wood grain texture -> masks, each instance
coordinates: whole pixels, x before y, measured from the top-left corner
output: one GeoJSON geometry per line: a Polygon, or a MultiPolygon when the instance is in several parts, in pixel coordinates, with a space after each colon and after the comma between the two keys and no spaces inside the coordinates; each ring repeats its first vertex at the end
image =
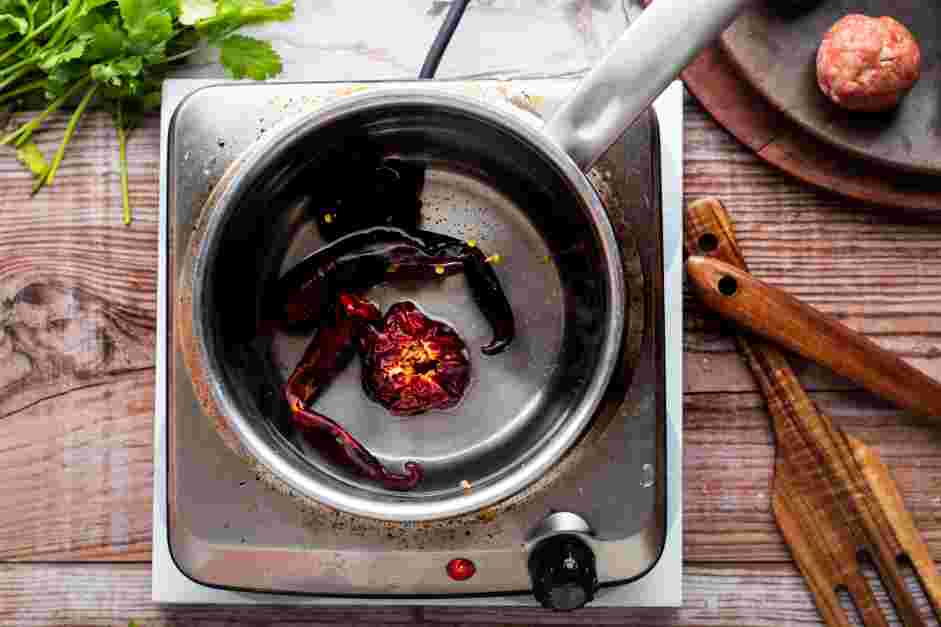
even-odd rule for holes
{"type": "MultiPolygon", "coordinates": [[[[0,498],[0,560],[36,561],[149,559],[151,522],[152,380],[150,373],[141,373],[118,382],[97,385],[37,405],[28,411],[0,421],[0,476],[4,477],[0,498]],[[128,540],[117,541],[123,530],[128,540]]],[[[769,493],[774,451],[764,401],[758,393],[690,394],[686,396],[684,435],[684,555],[690,561],[742,562],[787,561],[791,559],[772,518],[769,493]]],[[[936,427],[907,418],[888,404],[872,405],[862,392],[813,393],[814,400],[848,431],[874,444],[893,472],[904,499],[935,558],[941,557],[941,445],[936,427]]]]}
{"type": "MultiPolygon", "coordinates": [[[[0,209],[0,418],[54,395],[153,366],[156,277],[158,126],[154,116],[132,135],[129,147],[130,181],[135,220],[130,227],[122,226],[116,140],[109,115],[95,113],[85,116],[54,185],[30,199],[31,179],[6,149],[0,155],[0,180],[4,181],[0,209]]],[[[64,129],[65,118],[57,115],[37,138],[41,151],[51,155],[64,129]]]]}
{"type": "MultiPolygon", "coordinates": [[[[755,277],[788,292],[867,336],[935,379],[941,378],[941,252],[941,215],[905,213],[843,199],[831,193],[811,188],[771,167],[743,148],[694,102],[688,99],[686,107],[684,181],[686,203],[704,196],[720,196],[734,218],[739,241],[755,277]]],[[[703,318],[701,304],[686,298],[684,386],[687,392],[755,390],[754,382],[735,351],[731,336],[721,334],[720,322],[703,318]]],[[[831,390],[851,387],[846,381],[797,360],[793,364],[807,389],[831,390]]]]}
{"type": "MultiPolygon", "coordinates": [[[[770,495],[774,446],[764,399],[757,393],[687,395],[684,405],[684,558],[690,561],[753,562],[790,560],[789,554],[776,527],[770,508],[770,495]]],[[[935,559],[941,558],[941,442],[935,426],[908,416],[887,404],[875,405],[868,402],[866,395],[858,392],[811,393],[812,400],[844,430],[869,443],[890,468],[905,502],[935,559]]]]}
{"type": "MultiPolygon", "coordinates": [[[[807,188],[757,159],[724,131],[691,99],[686,99],[686,198],[721,194],[734,217],[740,242],[757,277],[787,290],[869,336],[936,378],[941,371],[941,224],[924,223],[807,188]]],[[[77,132],[72,157],[63,163],[71,173],[71,185],[59,184],[30,200],[28,177],[8,153],[0,153],[0,176],[9,192],[3,196],[0,226],[0,289],[7,300],[35,280],[80,287],[99,301],[141,314],[137,328],[141,335],[131,367],[151,365],[156,266],[157,126],[153,118],[131,138],[131,160],[136,220],[129,230],[120,224],[117,181],[110,159],[116,144],[106,118],[94,115],[77,132]]],[[[759,396],[748,393],[757,389],[729,334],[691,298],[686,301],[685,368],[687,396],[686,453],[686,553],[692,559],[727,560],[743,555],[755,560],[788,560],[771,518],[767,489],[771,466],[770,434],[759,396]]],[[[878,447],[896,475],[904,495],[935,556],[941,555],[941,501],[934,502],[941,489],[941,453],[934,430],[913,419],[898,422],[900,414],[866,393],[828,393],[816,397],[839,422],[878,447]]],[[[7,388],[0,397],[4,414],[75,387],[108,381],[116,385],[129,374],[102,374],[100,367],[82,381],[46,374],[31,385],[7,388]]],[[[851,384],[801,360],[792,361],[807,389],[829,392],[851,389],[851,384]]],[[[68,559],[68,550],[59,557],[51,547],[66,546],[82,533],[75,526],[36,539],[39,559],[68,559]]],[[[9,376],[12,352],[7,339],[0,346],[0,378],[9,376]]],[[[30,549],[16,550],[8,545],[3,555],[11,559],[30,559],[30,549]]],[[[18,317],[37,308],[27,303],[15,306],[18,317]]],[[[50,419],[54,410],[37,407],[37,415],[50,419]]],[[[144,521],[142,511],[131,518],[144,521]]]]}
{"type": "MultiPolygon", "coordinates": [[[[761,388],[771,417],[777,449],[772,492],[773,514],[826,623],[832,627],[849,627],[850,623],[837,594],[841,587],[848,591],[864,623],[870,627],[887,626],[888,617],[878,605],[862,571],[861,553],[871,558],[890,594],[897,612],[904,624],[914,627],[924,625],[900,574],[899,559],[910,558],[925,585],[936,613],[941,604],[937,588],[938,572],[885,466],[859,439],[851,441],[810,399],[778,347],[748,332],[755,331],[772,336],[794,349],[793,339],[807,336],[827,349],[807,357],[821,357],[829,366],[840,347],[827,345],[830,336],[840,337],[850,350],[863,336],[853,335],[795,299],[760,283],[748,274],[747,262],[737,244],[730,217],[718,198],[703,198],[686,207],[684,231],[688,275],[706,305],[728,315],[727,301],[735,301],[735,314],[750,313],[746,324],[736,329],[736,341],[761,388]],[[735,282],[722,288],[731,276],[735,282]]],[[[861,357],[880,353],[878,347],[868,346],[861,357]]],[[[902,372],[908,366],[899,362],[894,366],[902,372]]],[[[922,374],[911,372],[905,376],[916,378],[922,374]]],[[[730,316],[741,323],[739,315],[730,316]]]]}
{"type": "MultiPolygon", "coordinates": [[[[350,608],[261,606],[160,606],[150,602],[150,574],[148,564],[0,565],[0,625],[27,627],[80,625],[84,627],[127,625],[131,618],[141,627],[244,625],[302,625],[335,624],[365,625],[386,624],[444,625],[581,625],[604,624],[654,627],[660,625],[741,626],[820,625],[820,621],[804,582],[791,564],[761,565],[749,568],[702,565],[689,565],[684,576],[684,607],[680,609],[623,609],[585,608],[573,613],[553,613],[538,609],[450,607],[429,608],[395,607],[356,607],[350,608]]],[[[915,591],[918,608],[927,608],[927,600],[918,592],[913,576],[906,581],[915,591]]],[[[889,603],[883,593],[877,593],[876,602],[889,603]]]]}
{"type": "Polygon", "coordinates": [[[747,272],[717,259],[695,255],[686,261],[687,278],[700,300],[719,315],[738,324],[744,329],[824,366],[850,379],[865,389],[904,408],[928,417],[941,418],[941,384],[862,335],[785,292],[760,281],[747,272]]]}
{"type": "MultiPolygon", "coordinates": [[[[941,377],[941,258],[941,221],[926,225],[922,219],[851,202],[809,188],[772,168],[742,148],[690,98],[686,105],[685,182],[687,200],[704,195],[721,195],[737,221],[740,240],[757,277],[790,292],[866,334],[936,378],[941,377]]],[[[9,306],[19,290],[36,280],[85,289],[92,296],[115,305],[145,334],[140,345],[148,347],[146,356],[134,350],[125,367],[150,366],[155,297],[158,136],[157,118],[152,118],[131,137],[130,154],[135,223],[129,228],[121,227],[117,175],[113,160],[117,147],[107,116],[92,113],[77,134],[59,184],[29,199],[30,179],[9,152],[0,153],[0,177],[5,184],[0,225],[0,299],[9,306]]],[[[687,301],[686,332],[686,391],[756,390],[730,339],[721,335],[717,322],[703,322],[696,305],[687,301]]],[[[40,382],[11,386],[5,379],[23,365],[0,369],[0,415],[76,384],[71,376],[36,375],[40,382]]],[[[794,364],[809,389],[845,389],[848,383],[801,362],[794,364]]],[[[56,130],[39,136],[47,153],[53,149],[56,130]]],[[[10,341],[0,341],[0,359],[8,359],[10,341]]]]}
{"type": "MultiPolygon", "coordinates": [[[[941,620],[941,573],[931,557],[928,549],[916,528],[887,466],[882,462],[877,453],[856,438],[846,435],[846,440],[863,475],[865,481],[882,510],[886,512],[889,524],[895,533],[901,554],[920,581],[922,589],[932,608],[935,621],[941,620]]],[[[904,591],[908,588],[896,576],[896,581],[889,585],[904,591]]],[[[899,567],[906,567],[900,561],[899,567]]]]}
{"type": "Polygon", "coordinates": [[[150,555],[153,457],[153,371],[149,370],[94,383],[37,403],[0,421],[0,560],[146,560],[150,555]]]}
{"type": "MultiPolygon", "coordinates": [[[[64,340],[44,352],[51,367],[9,386],[10,364],[22,363],[6,334],[0,344],[0,478],[0,560],[145,560],[149,558],[152,433],[152,362],[156,274],[158,128],[154,117],[132,137],[130,159],[135,222],[129,229],[121,226],[113,131],[105,115],[93,114],[81,126],[54,187],[29,199],[30,180],[8,152],[0,152],[0,297],[3,325],[31,325],[48,335],[46,319],[66,319],[80,301],[108,336],[116,337],[120,358],[100,359],[99,340],[81,342],[77,353],[64,340]],[[14,302],[21,289],[41,285],[42,303],[14,302]],[[126,528],[126,545],[110,539],[126,528]],[[120,468],[129,468],[123,488],[120,468]]],[[[142,625],[287,624],[345,622],[533,623],[539,621],[638,624],[762,625],[819,624],[819,618],[771,517],[769,493],[773,451],[767,414],[751,376],[721,325],[688,300],[685,321],[686,423],[684,428],[686,607],[681,611],[586,612],[581,618],[527,611],[444,609],[427,612],[317,609],[158,608],[149,602],[149,564],[7,564],[0,567],[0,625],[125,625],[132,616],[142,625]]],[[[941,367],[941,223],[873,207],[814,190],[761,161],[716,124],[692,99],[686,100],[685,155],[687,198],[721,194],[731,211],[754,274],[830,313],[937,378],[941,367]]],[[[941,556],[941,441],[935,427],[899,411],[801,359],[793,363],[814,401],[842,427],[873,445],[891,469],[906,504],[936,560],[941,556]]],[[[57,132],[40,135],[45,153],[52,154],[57,132]]]]}
{"type": "Polygon", "coordinates": [[[150,601],[151,577],[149,564],[64,564],[60,565],[0,565],[0,626],[126,626],[132,619],[141,627],[187,626],[196,627],[236,624],[289,626],[294,625],[349,624],[363,625],[416,623],[418,611],[410,607],[352,608],[266,606],[262,607],[227,606],[160,606],[150,601]]]}

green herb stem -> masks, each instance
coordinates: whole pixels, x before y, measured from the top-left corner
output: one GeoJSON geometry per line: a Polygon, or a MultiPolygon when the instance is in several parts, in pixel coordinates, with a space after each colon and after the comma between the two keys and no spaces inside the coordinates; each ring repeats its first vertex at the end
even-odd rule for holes
{"type": "Polygon", "coordinates": [[[31,135],[50,115],[56,111],[76,92],[91,79],[86,76],[75,83],[66,90],[60,97],[55,100],[42,112],[16,130],[1,139],[0,140],[0,145],[10,144],[15,141],[19,145],[28,139],[31,135]]]}
{"type": "Polygon", "coordinates": [[[168,57],[161,63],[171,63],[183,59],[196,53],[201,51],[204,48],[197,47],[176,54],[168,57]]]}
{"type": "Polygon", "coordinates": [[[8,86],[15,83],[24,76],[30,73],[34,69],[32,65],[23,67],[12,76],[9,77],[0,82],[0,91],[4,90],[8,86]]]}
{"type": "MultiPolygon", "coordinates": [[[[34,192],[52,183],[84,113],[97,101],[114,114],[119,149],[120,179],[124,224],[132,222],[128,161],[129,139],[145,114],[159,105],[160,85],[175,63],[211,47],[218,47],[220,63],[232,77],[270,78],[281,73],[282,59],[269,42],[233,33],[248,24],[291,19],[295,0],[277,0],[280,4],[270,5],[268,0],[0,0],[0,14],[18,13],[11,8],[17,5],[27,8],[28,30],[20,38],[9,37],[0,46],[0,104],[8,103],[22,95],[45,91],[45,110],[29,114],[33,116],[11,132],[0,134],[0,144],[15,144],[18,158],[36,177],[34,192]],[[75,104],[60,143],[49,165],[32,139],[53,114],[75,104]]],[[[26,24],[13,14],[13,26],[20,28],[26,24]]]]}
{"type": "Polygon", "coordinates": [[[123,210],[123,221],[125,225],[130,225],[132,220],[132,215],[129,196],[129,178],[127,158],[127,139],[128,133],[123,130],[119,130],[119,147],[120,169],[120,177],[122,198],[123,210]]]}
{"type": "Polygon", "coordinates": [[[74,20],[76,14],[83,4],[83,0],[72,0],[66,8],[70,11],[44,47],[48,47],[52,48],[58,45],[61,40],[68,31],[74,20]]]}
{"type": "Polygon", "coordinates": [[[119,161],[120,179],[123,209],[123,221],[125,225],[130,225],[131,221],[131,210],[129,196],[129,178],[127,156],[127,143],[129,132],[126,128],[123,112],[123,101],[119,100],[117,104],[117,132],[119,143],[119,161]]]}
{"type": "Polygon", "coordinates": [[[75,132],[78,122],[94,95],[98,87],[98,84],[93,84],[85,94],[70,118],[62,141],[44,178],[39,185],[47,184],[52,185],[55,174],[62,160],[67,146],[75,132]]]}
{"type": "Polygon", "coordinates": [[[0,77],[9,75],[10,74],[16,73],[26,66],[33,65],[35,60],[31,57],[32,58],[23,59],[19,61],[0,70],[0,77]]]}
{"type": "Polygon", "coordinates": [[[35,23],[34,19],[35,17],[34,13],[35,9],[34,7],[33,10],[29,10],[26,12],[29,29],[30,33],[35,27],[35,23]]]}
{"type": "Polygon", "coordinates": [[[1,63],[17,52],[28,43],[44,32],[46,30],[54,25],[64,16],[74,8],[70,5],[61,9],[36,29],[24,37],[15,45],[0,54],[0,63],[1,63]]]}
{"type": "Polygon", "coordinates": [[[23,94],[43,88],[47,85],[47,79],[38,79],[22,85],[6,93],[0,95],[0,104],[23,94]]]}

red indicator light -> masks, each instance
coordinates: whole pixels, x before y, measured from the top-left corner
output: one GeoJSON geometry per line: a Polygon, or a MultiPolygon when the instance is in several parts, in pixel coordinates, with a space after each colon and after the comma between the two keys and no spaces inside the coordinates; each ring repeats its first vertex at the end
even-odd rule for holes
{"type": "Polygon", "coordinates": [[[473,562],[464,558],[455,558],[448,562],[446,569],[450,578],[457,581],[463,581],[468,579],[475,574],[476,568],[473,562]]]}

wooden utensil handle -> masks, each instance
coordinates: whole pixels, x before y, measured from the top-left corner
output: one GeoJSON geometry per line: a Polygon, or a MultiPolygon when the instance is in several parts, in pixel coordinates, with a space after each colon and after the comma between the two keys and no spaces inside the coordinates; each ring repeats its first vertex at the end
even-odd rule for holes
{"type": "MultiPolygon", "coordinates": [[[[809,445],[799,433],[825,431],[819,438],[834,440],[834,432],[828,418],[821,414],[804,389],[782,353],[776,345],[740,328],[735,335],[737,343],[764,395],[774,424],[779,450],[802,449],[809,445]]],[[[747,271],[747,264],[734,236],[734,231],[728,213],[718,199],[706,198],[691,203],[685,214],[685,249],[688,255],[707,254],[743,271],[747,271]]]]}
{"type": "MultiPolygon", "coordinates": [[[[893,482],[873,451],[838,430],[830,419],[816,407],[775,345],[741,329],[735,337],[765,396],[776,431],[777,459],[772,493],[775,518],[828,626],[848,627],[849,623],[835,591],[838,585],[850,589],[867,625],[885,625],[885,621],[856,563],[857,550],[866,549],[875,562],[905,625],[924,625],[895,564],[899,554],[909,555],[937,615],[941,616],[941,578],[893,482]],[[832,537],[844,538],[833,544],[832,537]]],[[[685,214],[685,247],[696,266],[695,255],[704,254],[726,262],[750,279],[744,257],[738,246],[728,214],[718,199],[708,198],[691,203],[685,214]]]]}
{"type": "Polygon", "coordinates": [[[811,360],[818,362],[847,377],[884,398],[924,415],[941,418],[941,384],[863,336],[781,290],[768,285],[732,265],[710,258],[692,256],[687,261],[687,272],[700,298],[708,307],[755,333],[771,340],[811,360]]]}

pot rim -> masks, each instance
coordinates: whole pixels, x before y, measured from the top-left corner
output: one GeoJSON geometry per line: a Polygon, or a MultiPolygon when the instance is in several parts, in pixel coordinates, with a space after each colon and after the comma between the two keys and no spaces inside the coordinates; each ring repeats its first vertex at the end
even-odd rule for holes
{"type": "Polygon", "coordinates": [[[212,195],[200,220],[202,227],[193,235],[199,238],[190,265],[182,270],[190,273],[192,329],[200,364],[216,415],[224,419],[246,452],[301,494],[330,507],[359,516],[390,521],[427,521],[454,517],[478,511],[518,494],[539,479],[571,449],[596,413],[616,367],[624,333],[626,300],[620,248],[601,200],[578,165],[541,129],[495,104],[419,86],[409,87],[378,87],[367,92],[345,96],[323,108],[282,124],[246,150],[232,175],[223,179],[225,187],[212,195]],[[467,494],[430,501],[381,501],[351,493],[319,480],[300,464],[270,445],[237,409],[217,377],[208,376],[222,369],[207,346],[211,334],[203,315],[204,293],[198,286],[204,285],[224,227],[244,187],[257,178],[269,164],[288,151],[299,136],[306,136],[351,114],[399,105],[417,105],[450,109],[482,119],[505,130],[546,157],[559,171],[582,201],[600,247],[608,303],[603,338],[593,377],[565,422],[542,448],[502,477],[467,494]]]}

